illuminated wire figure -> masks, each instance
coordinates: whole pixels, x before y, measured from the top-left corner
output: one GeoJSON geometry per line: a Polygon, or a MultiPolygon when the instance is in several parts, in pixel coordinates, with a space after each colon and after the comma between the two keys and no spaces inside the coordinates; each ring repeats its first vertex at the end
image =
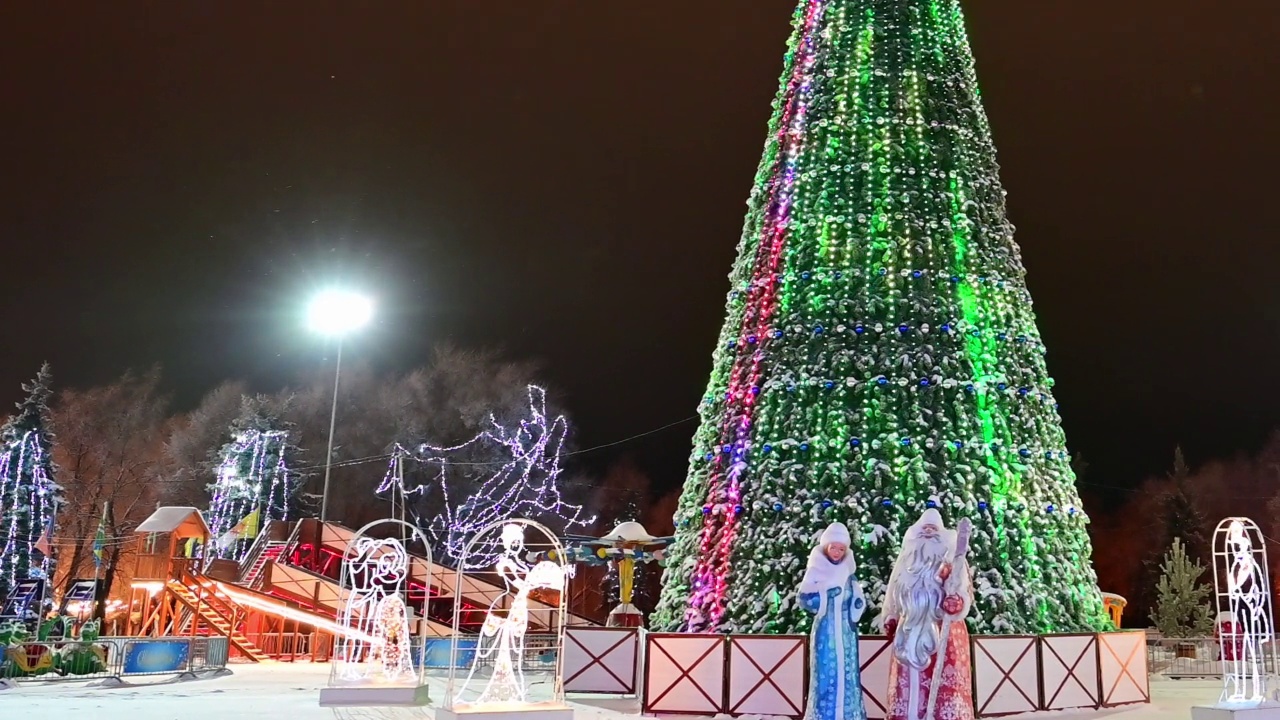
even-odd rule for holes
{"type": "Polygon", "coordinates": [[[489,421],[491,427],[464,443],[447,448],[422,444],[415,453],[398,446],[378,494],[397,487],[406,495],[425,496],[438,488],[443,506],[433,515],[415,515],[416,523],[430,534],[444,555],[472,570],[492,566],[501,553],[491,538],[464,560],[464,550],[482,527],[514,518],[558,518],[564,532],[576,526],[588,527],[596,518],[585,516],[582,506],[566,502],[556,481],[561,473],[560,459],[569,424],[563,416],[548,417],[545,390],[532,384],[529,388],[529,416],[511,427],[500,424],[491,414],[489,421]],[[433,481],[406,488],[399,464],[405,457],[436,470],[433,481]],[[457,457],[502,457],[502,461],[489,463],[459,462],[457,457]],[[480,473],[481,479],[471,482],[466,473],[480,473]]]}
{"type": "Polygon", "coordinates": [[[464,687],[469,684],[477,669],[485,660],[492,661],[493,672],[476,703],[516,701],[526,701],[526,687],[523,673],[524,639],[529,620],[528,598],[531,591],[540,588],[563,590],[565,580],[563,568],[554,562],[541,561],[531,567],[520,558],[524,545],[524,527],[516,524],[506,524],[501,531],[502,552],[495,564],[495,571],[506,583],[506,591],[491,603],[481,630],[480,644],[464,687]],[[507,597],[511,603],[504,617],[498,613],[507,597]]]}
{"type": "Polygon", "coordinates": [[[383,678],[392,681],[413,670],[409,648],[409,634],[407,608],[397,592],[408,576],[409,560],[403,545],[396,539],[379,540],[361,536],[349,550],[344,561],[350,584],[350,593],[344,606],[339,624],[354,631],[342,643],[340,658],[342,662],[341,680],[358,681],[367,679],[374,669],[373,658],[380,658],[383,678]]]}
{"type": "Polygon", "coordinates": [[[1268,698],[1265,654],[1274,637],[1266,553],[1260,530],[1252,520],[1238,517],[1224,519],[1217,527],[1214,537],[1214,558],[1215,592],[1219,617],[1225,612],[1238,624],[1239,632],[1221,637],[1224,686],[1220,702],[1231,703],[1260,703],[1268,698]]]}

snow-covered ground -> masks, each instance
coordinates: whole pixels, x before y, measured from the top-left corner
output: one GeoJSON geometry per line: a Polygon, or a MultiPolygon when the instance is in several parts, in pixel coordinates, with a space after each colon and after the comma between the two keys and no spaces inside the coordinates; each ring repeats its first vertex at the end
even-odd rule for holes
{"type": "MultiPolygon", "coordinates": [[[[0,692],[0,717],[85,717],[128,720],[203,720],[263,717],[269,720],[332,720],[338,718],[376,718],[415,717],[406,712],[335,711],[318,706],[319,689],[327,683],[329,668],[324,664],[232,665],[233,674],[228,677],[179,683],[128,686],[110,689],[90,687],[84,682],[29,683],[0,692]]],[[[1189,719],[1192,705],[1214,703],[1222,686],[1216,681],[1153,681],[1152,704],[1099,712],[1061,712],[1021,716],[1029,718],[1041,715],[1059,720],[1107,716],[1121,720],[1189,719]]],[[[639,702],[633,699],[583,696],[570,696],[577,720],[615,720],[638,714],[639,702]]],[[[436,703],[444,696],[443,683],[433,680],[432,697],[436,703]]],[[[433,717],[429,708],[417,717],[433,717]]]]}

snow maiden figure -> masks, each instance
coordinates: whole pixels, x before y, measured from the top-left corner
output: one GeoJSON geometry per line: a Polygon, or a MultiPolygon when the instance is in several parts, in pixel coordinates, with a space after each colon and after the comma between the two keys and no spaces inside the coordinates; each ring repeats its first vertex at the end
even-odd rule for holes
{"type": "Polygon", "coordinates": [[[892,642],[887,720],[971,720],[975,717],[972,700],[969,637],[964,619],[973,601],[973,589],[966,557],[971,523],[962,519],[956,531],[947,530],[938,511],[929,508],[907,532],[886,591],[882,612],[877,621],[892,642]]]}
{"type": "Polygon", "coordinates": [[[810,683],[805,720],[863,720],[865,716],[860,679],[857,626],[866,606],[861,586],[855,574],[856,564],[849,547],[851,538],[845,524],[833,523],[822,532],[818,544],[810,553],[804,578],[797,592],[799,602],[804,609],[815,614],[810,641],[810,683]]]}

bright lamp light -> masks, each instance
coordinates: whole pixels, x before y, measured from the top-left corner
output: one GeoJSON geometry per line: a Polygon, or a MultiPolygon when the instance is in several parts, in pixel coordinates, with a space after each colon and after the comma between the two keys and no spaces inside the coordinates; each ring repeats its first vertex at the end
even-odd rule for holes
{"type": "Polygon", "coordinates": [[[347,291],[331,290],[322,293],[312,300],[307,312],[307,324],[313,331],[330,336],[341,336],[360,328],[371,320],[373,312],[373,301],[367,297],[347,291]]]}

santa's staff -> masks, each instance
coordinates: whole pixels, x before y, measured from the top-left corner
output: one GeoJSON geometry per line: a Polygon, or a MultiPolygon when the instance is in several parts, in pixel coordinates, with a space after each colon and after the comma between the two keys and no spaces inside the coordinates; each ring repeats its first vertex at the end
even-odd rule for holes
{"type": "MultiPolygon", "coordinates": [[[[941,686],[942,675],[947,655],[947,648],[948,644],[945,639],[949,637],[951,623],[958,617],[961,611],[954,613],[945,613],[941,625],[941,631],[940,636],[943,640],[939,649],[935,664],[931,686],[935,691],[930,692],[925,718],[933,720],[938,694],[935,689],[941,686]]],[[[946,575],[940,578],[944,585],[948,582],[955,564],[963,561],[967,553],[972,524],[968,518],[964,518],[958,523],[955,550],[951,565],[944,567],[941,574],[946,575]]]]}

